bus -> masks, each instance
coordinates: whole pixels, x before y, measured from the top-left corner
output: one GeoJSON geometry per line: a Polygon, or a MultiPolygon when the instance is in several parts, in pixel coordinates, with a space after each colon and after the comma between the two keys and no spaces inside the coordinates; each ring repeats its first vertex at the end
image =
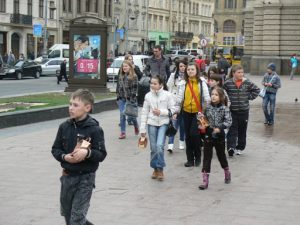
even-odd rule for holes
{"type": "Polygon", "coordinates": [[[221,52],[226,60],[227,59],[230,64],[231,64],[232,57],[231,53],[232,47],[231,45],[218,45],[217,47],[216,45],[215,54],[215,58],[217,62],[220,57],[221,52]]]}
{"type": "Polygon", "coordinates": [[[244,54],[244,46],[242,45],[233,45],[232,50],[232,65],[237,65],[241,64],[241,59],[244,54]]]}

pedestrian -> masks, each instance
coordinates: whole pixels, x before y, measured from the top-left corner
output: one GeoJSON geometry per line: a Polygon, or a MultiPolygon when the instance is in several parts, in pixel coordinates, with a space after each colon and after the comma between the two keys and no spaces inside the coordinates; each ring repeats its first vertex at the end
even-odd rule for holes
{"type": "Polygon", "coordinates": [[[158,75],[158,74],[164,78],[164,82],[166,83],[170,75],[170,66],[168,57],[163,56],[161,46],[157,45],[153,48],[153,55],[148,61],[144,73],[148,76],[158,75]]]}
{"type": "MultiPolygon", "coordinates": [[[[119,139],[125,139],[126,137],[126,115],[124,114],[125,106],[126,108],[126,103],[129,102],[137,105],[137,100],[138,82],[138,78],[134,71],[134,69],[131,62],[127,60],[124,60],[120,69],[119,75],[118,78],[116,91],[117,95],[117,99],[120,112],[120,123],[121,133],[119,137],[119,139]]],[[[136,117],[132,118],[132,123],[133,121],[135,135],[139,135],[139,130],[138,125],[136,117]]]]}
{"type": "Polygon", "coordinates": [[[228,163],[225,152],[225,129],[227,129],[231,126],[232,120],[231,116],[230,111],[226,104],[226,96],[223,89],[219,87],[215,87],[212,91],[211,96],[211,104],[205,109],[204,116],[208,119],[209,126],[206,130],[204,141],[204,155],[202,171],[203,183],[199,187],[199,189],[203,190],[208,188],[209,180],[209,176],[211,169],[211,163],[213,151],[213,146],[216,150],[216,153],[221,166],[224,170],[226,184],[230,183],[231,179],[231,172],[230,174],[228,163]]]}
{"type": "Polygon", "coordinates": [[[184,77],[185,81],[180,84],[178,88],[178,95],[175,109],[178,114],[181,110],[185,129],[185,133],[186,151],[187,161],[184,165],[185,167],[200,166],[201,160],[201,139],[198,127],[197,121],[197,117],[198,113],[202,113],[206,105],[210,103],[210,98],[208,88],[206,83],[200,77],[200,70],[196,63],[188,63],[185,73],[184,77]]]}
{"type": "Polygon", "coordinates": [[[3,60],[4,64],[7,64],[8,59],[8,55],[6,51],[3,57],[3,60]]]}
{"type": "Polygon", "coordinates": [[[14,55],[12,51],[10,51],[9,56],[8,54],[7,64],[12,65],[14,65],[15,61],[16,60],[14,55]]]}
{"type": "MultiPolygon", "coordinates": [[[[138,81],[142,78],[143,74],[140,70],[140,68],[134,64],[133,57],[131,54],[127,54],[124,59],[129,61],[131,62],[134,69],[134,71],[138,78],[138,81]]],[[[133,117],[127,116],[127,121],[128,125],[134,125],[133,121],[134,119],[133,117]]]]}
{"type": "Polygon", "coordinates": [[[62,78],[63,76],[65,80],[68,84],[68,79],[66,69],[66,63],[67,63],[66,59],[64,59],[60,66],[60,73],[58,77],[57,75],[57,84],[60,84],[61,80],[62,82],[62,78]]]}
{"type": "Polygon", "coordinates": [[[233,156],[234,154],[241,155],[246,146],[246,140],[247,128],[249,116],[249,100],[253,100],[259,95],[260,89],[252,82],[248,79],[244,77],[244,71],[242,66],[238,65],[234,65],[232,68],[232,73],[233,77],[226,80],[223,86],[227,93],[229,97],[231,103],[230,108],[232,119],[232,124],[228,132],[227,137],[227,149],[229,156],[233,156]]]}
{"type": "Polygon", "coordinates": [[[225,59],[223,54],[221,53],[220,52],[220,57],[218,61],[217,68],[218,66],[219,75],[220,73],[223,77],[223,80],[225,80],[228,73],[228,69],[231,67],[228,61],[226,60],[228,59],[225,59]]]}
{"type": "Polygon", "coordinates": [[[201,56],[200,54],[196,60],[195,58],[195,61],[199,67],[200,69],[201,74],[203,72],[205,72],[206,65],[205,64],[205,60],[201,58],[203,57],[201,56]]]}
{"type": "Polygon", "coordinates": [[[20,53],[19,57],[19,61],[20,60],[24,61],[25,59],[25,57],[23,53],[20,53]]]}
{"type": "Polygon", "coordinates": [[[299,60],[298,62],[297,55],[295,54],[293,54],[290,59],[291,71],[290,76],[290,80],[293,80],[294,76],[295,73],[298,66],[299,60]]]}
{"type": "Polygon", "coordinates": [[[150,167],[154,169],[151,178],[161,181],[164,179],[164,175],[163,171],[165,166],[166,166],[164,158],[164,148],[166,136],[166,131],[168,127],[169,121],[169,117],[172,116],[172,112],[174,112],[174,99],[171,93],[163,89],[164,83],[164,78],[159,75],[153,75],[151,78],[151,91],[146,94],[145,99],[142,110],[140,132],[142,137],[146,137],[146,126],[148,126],[148,134],[150,143],[151,155],[150,163],[150,167]]]}
{"type": "MultiPolygon", "coordinates": [[[[185,60],[179,60],[176,65],[176,69],[174,73],[171,73],[167,83],[168,91],[173,94],[174,100],[175,103],[178,95],[178,87],[183,83],[185,83],[184,76],[187,65],[187,61],[185,60]]],[[[179,128],[179,132],[180,136],[179,139],[179,148],[180,150],[184,150],[185,146],[185,142],[184,125],[183,121],[182,112],[179,112],[177,117],[176,120],[173,120],[174,127],[177,129],[179,128]]],[[[172,153],[174,148],[174,142],[175,136],[170,136],[168,142],[168,152],[172,153]]]]}
{"type": "Polygon", "coordinates": [[[215,66],[210,66],[208,70],[208,75],[207,76],[208,78],[207,79],[209,83],[210,77],[214,74],[219,74],[218,68],[215,66]]]}
{"type": "Polygon", "coordinates": [[[262,108],[263,108],[264,113],[265,117],[265,121],[264,124],[272,126],[274,123],[275,108],[276,102],[276,95],[278,90],[281,86],[281,82],[280,78],[276,72],[276,67],[274,63],[270,63],[267,67],[267,73],[265,73],[262,81],[262,85],[266,88],[266,92],[263,98],[262,108]]]}
{"type": "Polygon", "coordinates": [[[102,128],[99,125],[98,121],[91,117],[89,114],[92,110],[94,102],[94,96],[87,89],[80,89],[72,93],[70,100],[69,111],[70,118],[66,121],[60,124],[52,149],[52,154],[56,160],[60,162],[63,169],[62,175],[60,179],[61,183],[60,202],[61,210],[61,214],[65,219],[66,225],[74,224],[79,225],[93,225],[86,218],[89,207],[93,189],[95,186],[95,174],[100,162],[104,160],[107,154],[105,146],[104,135],[102,128]]]}

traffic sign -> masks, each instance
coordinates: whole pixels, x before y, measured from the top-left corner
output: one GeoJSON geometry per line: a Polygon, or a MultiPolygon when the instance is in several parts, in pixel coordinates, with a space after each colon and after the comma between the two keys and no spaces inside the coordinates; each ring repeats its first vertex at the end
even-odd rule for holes
{"type": "Polygon", "coordinates": [[[40,24],[34,24],[33,27],[33,35],[36,37],[42,37],[42,25],[40,24]]]}
{"type": "Polygon", "coordinates": [[[205,47],[207,44],[207,40],[205,39],[201,39],[200,43],[202,47],[205,47]]]}

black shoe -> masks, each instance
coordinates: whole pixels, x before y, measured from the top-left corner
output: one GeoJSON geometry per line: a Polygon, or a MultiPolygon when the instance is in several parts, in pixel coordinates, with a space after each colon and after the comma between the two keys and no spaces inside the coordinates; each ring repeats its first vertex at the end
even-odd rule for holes
{"type": "Polygon", "coordinates": [[[271,126],[275,123],[272,122],[268,122],[268,126],[271,126]]]}
{"type": "Polygon", "coordinates": [[[265,121],[264,124],[267,125],[270,123],[267,121],[265,121]]]}
{"type": "Polygon", "coordinates": [[[195,167],[199,167],[201,163],[201,161],[195,161],[195,167]]]}
{"type": "Polygon", "coordinates": [[[228,151],[228,155],[231,157],[234,155],[235,151],[233,148],[229,148],[228,151]]]}
{"type": "Polygon", "coordinates": [[[172,149],[168,149],[167,151],[172,154],[173,152],[173,150],[172,149]]]}
{"type": "Polygon", "coordinates": [[[87,220],[86,221],[86,225],[95,225],[93,224],[87,220]]]}
{"type": "Polygon", "coordinates": [[[193,167],[194,165],[194,163],[192,162],[187,162],[183,165],[186,167],[193,167]]]}

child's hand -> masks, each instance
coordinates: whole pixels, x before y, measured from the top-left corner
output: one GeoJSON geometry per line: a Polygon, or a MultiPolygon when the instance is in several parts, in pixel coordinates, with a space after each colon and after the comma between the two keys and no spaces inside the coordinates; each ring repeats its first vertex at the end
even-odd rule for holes
{"type": "Polygon", "coordinates": [[[76,159],[71,155],[73,154],[68,154],[64,156],[64,159],[65,161],[73,164],[74,163],[78,163],[76,159]]]}
{"type": "Polygon", "coordinates": [[[172,117],[173,120],[177,120],[177,114],[174,114],[172,117]]]}
{"type": "Polygon", "coordinates": [[[219,128],[214,128],[213,131],[215,133],[220,133],[221,132],[219,128]]]}
{"type": "Polygon", "coordinates": [[[159,109],[153,109],[153,111],[152,111],[154,115],[159,116],[161,112],[160,111],[159,109]]]}
{"type": "Polygon", "coordinates": [[[88,149],[79,148],[75,148],[75,149],[72,153],[74,159],[78,162],[79,162],[83,161],[86,157],[88,153],[88,149]]]}

